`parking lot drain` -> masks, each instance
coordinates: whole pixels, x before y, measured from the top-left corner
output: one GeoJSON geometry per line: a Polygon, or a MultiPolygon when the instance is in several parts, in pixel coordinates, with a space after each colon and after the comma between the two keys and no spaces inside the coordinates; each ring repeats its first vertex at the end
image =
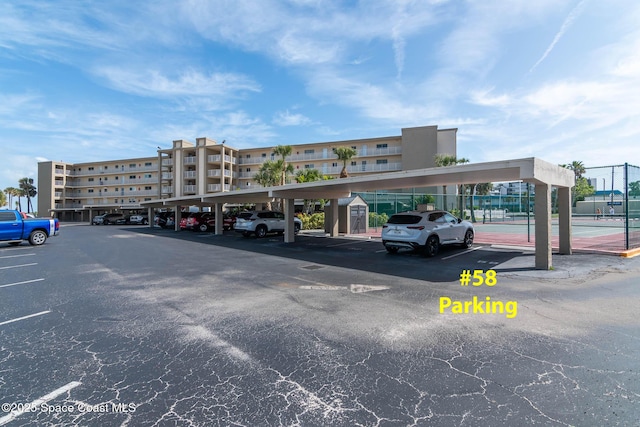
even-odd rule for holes
{"type": "Polygon", "coordinates": [[[324,266],[316,265],[310,265],[301,267],[303,269],[312,270],[316,270],[324,268],[324,266]]]}

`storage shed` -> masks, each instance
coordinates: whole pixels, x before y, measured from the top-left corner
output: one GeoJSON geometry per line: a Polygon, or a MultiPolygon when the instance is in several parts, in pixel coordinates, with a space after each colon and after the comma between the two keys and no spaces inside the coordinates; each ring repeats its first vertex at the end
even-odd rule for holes
{"type": "MultiPolygon", "coordinates": [[[[338,199],[338,232],[344,234],[362,234],[367,232],[368,228],[368,218],[369,210],[368,205],[364,199],[361,196],[357,195],[352,197],[338,199]]],[[[329,233],[328,218],[325,216],[325,231],[329,233]]],[[[325,210],[325,215],[329,210],[325,210]]]]}

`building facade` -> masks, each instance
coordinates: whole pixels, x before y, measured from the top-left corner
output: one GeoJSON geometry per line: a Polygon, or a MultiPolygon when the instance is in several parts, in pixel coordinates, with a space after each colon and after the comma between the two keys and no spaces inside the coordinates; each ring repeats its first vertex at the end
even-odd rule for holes
{"type": "MultiPolygon", "coordinates": [[[[183,140],[174,140],[171,148],[159,149],[156,157],[75,164],[56,162],[39,162],[38,181],[39,190],[38,209],[40,215],[54,214],[64,220],[88,220],[94,214],[110,211],[139,209],[141,201],[172,198],[246,189],[259,187],[253,177],[265,161],[278,159],[273,153],[273,147],[238,149],[202,136],[194,142],[183,140]]],[[[401,135],[397,136],[291,145],[293,153],[285,159],[296,171],[314,168],[324,175],[338,178],[343,166],[333,152],[333,148],[344,146],[356,149],[356,154],[346,166],[350,176],[435,167],[435,155],[457,155],[457,129],[438,129],[436,125],[402,129],[401,135]]]]}

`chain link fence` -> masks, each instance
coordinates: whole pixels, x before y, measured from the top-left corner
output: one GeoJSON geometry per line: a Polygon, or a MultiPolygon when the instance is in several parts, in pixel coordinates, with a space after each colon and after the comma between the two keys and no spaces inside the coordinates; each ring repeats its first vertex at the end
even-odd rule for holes
{"type": "MultiPolygon", "coordinates": [[[[640,248],[640,167],[624,164],[586,168],[576,174],[576,185],[572,190],[572,223],[574,240],[580,239],[588,247],[610,250],[624,250],[640,248]],[[594,240],[588,243],[586,239],[594,240]]],[[[394,191],[379,191],[358,193],[369,205],[369,226],[375,230],[383,225],[392,214],[419,209],[441,209],[449,211],[457,216],[477,223],[516,224],[525,224],[525,234],[534,223],[535,185],[521,182],[493,183],[488,194],[480,194],[476,185],[448,186],[446,191],[427,192],[423,189],[406,189],[394,191]]],[[[558,201],[555,187],[551,193],[553,225],[557,224],[558,201]]]]}

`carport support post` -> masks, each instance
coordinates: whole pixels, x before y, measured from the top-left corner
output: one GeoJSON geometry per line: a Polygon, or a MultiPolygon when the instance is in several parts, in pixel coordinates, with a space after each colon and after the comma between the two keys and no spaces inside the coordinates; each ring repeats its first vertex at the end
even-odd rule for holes
{"type": "Polygon", "coordinates": [[[569,187],[560,187],[558,190],[559,225],[559,253],[568,255],[572,254],[572,245],[571,240],[572,236],[571,231],[571,192],[569,187]]]}
{"type": "Polygon", "coordinates": [[[151,206],[147,208],[148,218],[148,224],[149,228],[153,228],[154,224],[153,209],[151,206]]]}
{"type": "Polygon", "coordinates": [[[534,204],[535,222],[535,269],[549,270],[552,265],[551,232],[551,194],[549,185],[536,183],[535,188],[535,200],[534,204]]]}
{"type": "Polygon", "coordinates": [[[174,231],[180,231],[180,227],[181,213],[181,206],[177,205],[175,206],[174,207],[174,231]]]}
{"type": "Polygon", "coordinates": [[[214,206],[215,225],[214,229],[214,233],[217,235],[223,234],[223,217],[222,208],[223,204],[221,203],[215,203],[214,206]]]}
{"type": "Polygon", "coordinates": [[[338,218],[339,218],[338,199],[330,199],[329,210],[329,220],[328,224],[329,228],[329,235],[332,237],[336,237],[339,235],[338,218]]]}
{"type": "Polygon", "coordinates": [[[284,243],[291,243],[295,242],[294,216],[295,214],[294,210],[295,204],[295,199],[283,199],[284,205],[285,222],[284,243]]]}

